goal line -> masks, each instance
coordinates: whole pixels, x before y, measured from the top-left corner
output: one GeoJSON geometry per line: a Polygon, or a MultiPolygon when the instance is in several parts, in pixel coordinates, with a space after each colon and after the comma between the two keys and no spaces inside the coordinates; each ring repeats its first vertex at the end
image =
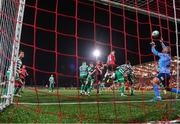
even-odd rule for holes
{"type": "MultiPolygon", "coordinates": [[[[137,101],[113,101],[99,102],[95,101],[97,102],[73,102],[59,103],[61,102],[57,103],[59,102],[49,103],[36,103],[22,102],[15,103],[15,102],[12,104],[25,105],[60,105],[58,104],[63,105],[76,105],[80,104],[81,105],[96,104],[115,104],[130,103],[144,103],[142,102],[147,103],[153,102],[151,100],[147,100],[141,101],[135,100],[137,101]]],[[[180,101],[180,99],[165,99],[167,100],[162,100],[159,102],[167,102],[171,101],[175,102],[176,101],[180,101]]]]}

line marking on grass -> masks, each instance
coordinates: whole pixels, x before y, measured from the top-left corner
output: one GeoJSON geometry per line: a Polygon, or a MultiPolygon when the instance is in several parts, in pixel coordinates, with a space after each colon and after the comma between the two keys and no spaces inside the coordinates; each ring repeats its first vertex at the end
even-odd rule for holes
{"type": "MultiPolygon", "coordinates": [[[[71,105],[82,104],[80,105],[89,104],[110,104],[110,103],[114,104],[115,102],[115,104],[130,103],[143,103],[141,102],[149,103],[153,101],[150,100],[146,100],[142,101],[113,101],[99,102],[95,101],[97,102],[74,102],[60,103],[61,102],[57,103],[58,102],[54,103],[34,103],[22,102],[14,103],[12,104],[25,105],[60,105],[58,104],[63,105],[71,105]]],[[[165,100],[161,100],[160,102],[171,101],[180,101],[180,99],[169,99],[165,100]]]]}

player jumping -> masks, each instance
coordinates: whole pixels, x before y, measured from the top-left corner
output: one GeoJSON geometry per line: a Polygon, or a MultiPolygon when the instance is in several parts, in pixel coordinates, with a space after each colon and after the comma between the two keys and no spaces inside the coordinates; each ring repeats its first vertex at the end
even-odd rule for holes
{"type": "Polygon", "coordinates": [[[159,67],[159,73],[157,77],[156,77],[152,80],[154,92],[155,93],[155,97],[154,97],[153,101],[160,101],[161,99],[161,97],[158,89],[158,85],[162,84],[166,90],[180,94],[180,90],[176,91],[178,90],[175,88],[169,88],[170,71],[170,62],[171,58],[169,52],[170,52],[170,48],[165,46],[164,42],[163,44],[163,40],[162,37],[160,41],[162,48],[162,52],[160,52],[156,51],[155,47],[155,43],[154,42],[150,43],[153,45],[152,46],[151,50],[153,54],[159,56],[159,63],[158,61],[159,67]]]}
{"type": "Polygon", "coordinates": [[[115,65],[115,51],[110,51],[112,52],[108,55],[107,60],[107,64],[106,62],[107,68],[107,70],[104,76],[103,81],[103,82],[107,82],[107,84],[110,80],[111,81],[113,80],[111,78],[114,73],[115,65]]]}

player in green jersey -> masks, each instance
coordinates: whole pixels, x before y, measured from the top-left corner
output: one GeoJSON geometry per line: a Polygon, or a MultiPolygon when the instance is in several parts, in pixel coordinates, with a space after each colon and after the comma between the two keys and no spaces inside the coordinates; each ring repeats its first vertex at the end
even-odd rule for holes
{"type": "Polygon", "coordinates": [[[88,64],[87,66],[86,62],[82,62],[82,64],[79,68],[79,78],[81,85],[80,89],[80,93],[81,95],[85,93],[85,84],[88,73],[88,64]]]}

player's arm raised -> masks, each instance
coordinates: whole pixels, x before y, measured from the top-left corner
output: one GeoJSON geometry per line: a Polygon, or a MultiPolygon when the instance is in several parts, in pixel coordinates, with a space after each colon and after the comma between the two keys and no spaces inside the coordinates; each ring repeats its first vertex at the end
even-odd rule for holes
{"type": "Polygon", "coordinates": [[[153,42],[150,44],[152,45],[151,50],[153,54],[158,56],[159,54],[159,53],[155,48],[155,43],[153,42]]]}
{"type": "Polygon", "coordinates": [[[162,37],[161,37],[160,41],[162,48],[166,48],[165,44],[162,42],[164,41],[162,37]]]}

